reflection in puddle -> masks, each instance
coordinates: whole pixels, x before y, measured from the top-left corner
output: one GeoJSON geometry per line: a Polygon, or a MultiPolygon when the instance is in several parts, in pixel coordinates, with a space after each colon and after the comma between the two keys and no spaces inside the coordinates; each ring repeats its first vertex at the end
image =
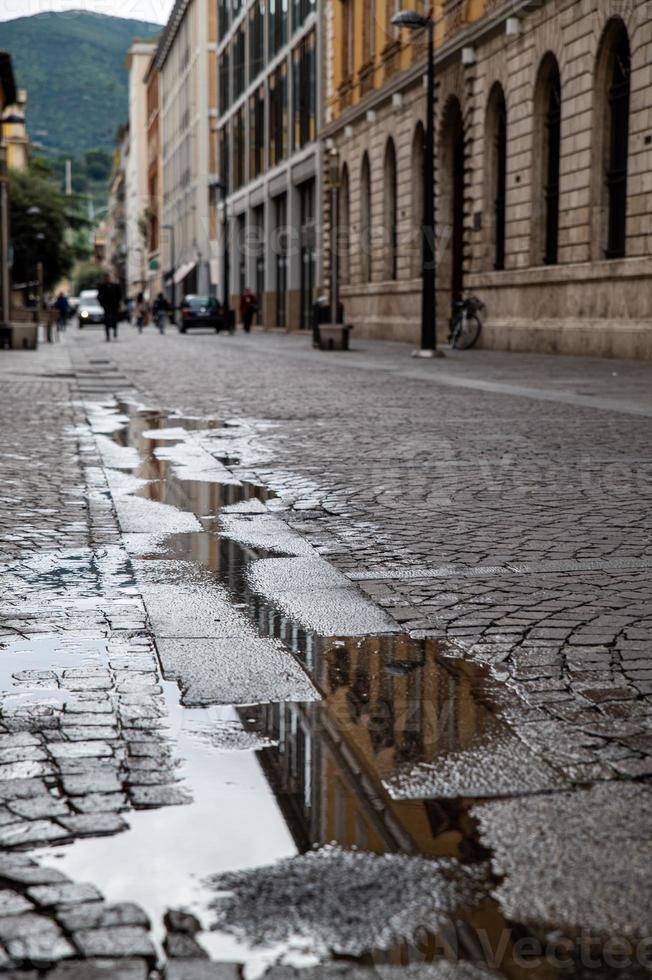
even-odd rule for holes
{"type": "MultiPolygon", "coordinates": [[[[210,904],[214,897],[206,875],[263,867],[332,842],[375,854],[415,855],[429,859],[452,858],[480,871],[486,859],[462,792],[396,793],[394,779],[416,767],[433,767],[507,735],[495,705],[493,684],[484,668],[447,660],[439,643],[398,636],[324,638],[298,625],[250,587],[246,568],[269,553],[220,535],[219,511],[265,502],[272,496],[262,487],[232,478],[219,482],[208,467],[195,480],[187,477],[198,464],[191,452],[176,466],[169,451],[185,431],[218,428],[218,424],[142,412],[130,415],[128,424],[113,434],[116,445],[139,451],[130,475],[146,482],[131,488],[139,497],[173,506],[200,518],[202,530],[169,535],[148,555],[133,547],[139,558],[190,561],[227,587],[235,605],[255,624],[261,636],[279,638],[301,662],[324,698],[321,702],[269,704],[235,708],[183,709],[175,684],[164,684],[171,738],[181,762],[180,775],[193,794],[193,804],[129,814],[130,830],[113,839],[110,851],[95,839],[49,853],[71,876],[84,878],[92,867],[94,880],[110,901],[137,901],[146,909],[161,941],[163,912],[171,905],[195,910],[206,930],[211,921],[210,904]]],[[[260,950],[222,931],[204,932],[200,940],[215,959],[244,961],[252,978],[277,957],[292,961],[292,942],[260,950]]],[[[356,960],[368,964],[404,964],[434,961],[442,952],[441,940],[424,924],[418,941],[379,942],[356,960]]],[[[486,899],[477,909],[461,908],[454,928],[459,956],[472,959],[479,952],[474,930],[483,929],[495,948],[505,924],[494,902],[486,899]]],[[[508,975],[520,975],[509,967],[510,943],[504,953],[508,975]]],[[[545,977],[550,971],[529,970],[528,976],[545,977]]]]}
{"type": "MultiPolygon", "coordinates": [[[[207,922],[207,908],[215,893],[204,883],[208,872],[252,868],[296,854],[296,847],[281,811],[265,779],[254,751],[218,750],[205,738],[208,731],[219,732],[223,725],[232,730],[238,719],[233,708],[184,709],[179,706],[177,686],[167,682],[164,686],[168,715],[168,733],[181,764],[176,775],[192,790],[193,804],[126,813],[129,830],[112,839],[110,848],[102,840],[94,838],[78,841],[73,846],[44,851],[45,860],[77,880],[87,880],[91,868],[93,881],[109,902],[134,901],[145,909],[153,925],[153,935],[160,946],[164,937],[163,916],[168,907],[187,908],[207,922]]],[[[200,942],[217,960],[256,961],[256,954],[225,933],[203,933],[200,942]]]]}

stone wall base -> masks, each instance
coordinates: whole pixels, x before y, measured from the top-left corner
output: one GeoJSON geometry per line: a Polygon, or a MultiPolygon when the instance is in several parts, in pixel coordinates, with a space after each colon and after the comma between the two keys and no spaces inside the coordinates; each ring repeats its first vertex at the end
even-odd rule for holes
{"type": "Polygon", "coordinates": [[[652,360],[652,324],[648,321],[638,321],[603,319],[541,319],[537,321],[513,318],[487,319],[483,324],[483,330],[478,346],[487,349],[510,351],[647,360],[652,360]]]}

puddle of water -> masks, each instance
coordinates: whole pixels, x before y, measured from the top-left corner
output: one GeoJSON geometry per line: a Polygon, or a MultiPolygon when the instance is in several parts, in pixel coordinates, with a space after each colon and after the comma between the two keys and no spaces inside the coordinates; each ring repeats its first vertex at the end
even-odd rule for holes
{"type": "MultiPolygon", "coordinates": [[[[128,424],[112,434],[117,445],[138,450],[139,462],[129,472],[148,482],[134,491],[143,498],[172,505],[202,518],[203,531],[170,535],[151,558],[190,561],[227,587],[237,608],[245,611],[262,636],[279,638],[300,661],[322,694],[322,702],[258,705],[253,707],[194,709],[181,708],[176,684],[164,684],[171,728],[182,776],[194,799],[191,805],[127,814],[130,829],[112,840],[110,849],[97,840],[85,840],[47,854],[74,878],[91,875],[109,901],[137,901],[149,912],[157,939],[162,939],[162,915],[169,906],[193,909],[206,929],[214,893],[204,882],[209,873],[260,867],[330,842],[371,852],[455,858],[476,867],[486,859],[468,811],[472,803],[456,793],[397,798],[388,789],[395,774],[457,758],[506,735],[494,698],[495,686],[485,668],[445,659],[445,651],[436,641],[416,641],[404,636],[322,637],[298,625],[250,587],[246,571],[252,562],[269,554],[220,535],[217,518],[223,507],[273,496],[258,485],[180,478],[173,464],[154,451],[175,442],[180,429],[206,429],[205,421],[142,411],[130,414],[128,424]],[[224,750],[225,732],[239,747],[224,750]]],[[[243,962],[252,978],[277,956],[291,957],[291,942],[278,949],[256,949],[222,932],[202,933],[202,941],[213,958],[243,962]]],[[[437,937],[424,928],[419,945],[405,944],[367,954],[362,963],[417,963],[433,961],[442,953],[437,937]]],[[[476,920],[492,935],[506,927],[494,902],[486,902],[478,913],[461,909],[461,917],[471,928],[476,920]]],[[[461,955],[471,955],[473,943],[469,941],[461,955]]]]}
{"type": "MultiPolygon", "coordinates": [[[[94,837],[76,841],[71,845],[39,852],[39,857],[77,880],[91,879],[109,902],[136,902],[146,910],[152,923],[153,936],[160,948],[165,934],[162,918],[169,907],[184,908],[194,912],[205,925],[211,919],[207,909],[215,894],[205,882],[208,873],[253,868],[298,853],[278,802],[270,788],[255,751],[218,751],[205,737],[205,732],[218,732],[222,726],[243,728],[234,708],[185,709],[180,706],[176,684],[164,683],[169,730],[180,765],[177,773],[183,784],[191,789],[193,804],[129,812],[125,816],[130,828],[107,843],[94,837]]],[[[257,954],[225,933],[204,932],[200,942],[215,960],[257,963],[257,954]]]]}

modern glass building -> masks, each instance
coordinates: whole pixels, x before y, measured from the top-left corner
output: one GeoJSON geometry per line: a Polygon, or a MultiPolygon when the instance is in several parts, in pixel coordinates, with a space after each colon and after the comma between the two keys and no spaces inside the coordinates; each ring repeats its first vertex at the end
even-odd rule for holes
{"type": "Polygon", "coordinates": [[[214,201],[218,202],[217,256],[213,263],[213,281],[219,282],[218,293],[223,294],[225,241],[229,248],[229,291],[234,308],[246,285],[257,293],[259,302],[258,322],[269,328],[298,329],[310,326],[310,312],[321,275],[320,241],[319,112],[321,84],[320,32],[317,0],[218,0],[218,161],[220,182],[226,185],[226,198],[221,187],[214,187],[214,201]]]}

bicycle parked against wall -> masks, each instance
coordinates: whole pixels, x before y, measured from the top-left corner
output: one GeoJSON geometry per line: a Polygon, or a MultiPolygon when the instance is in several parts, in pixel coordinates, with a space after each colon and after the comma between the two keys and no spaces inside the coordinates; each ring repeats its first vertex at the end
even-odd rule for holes
{"type": "Polygon", "coordinates": [[[453,349],[468,349],[474,346],[480,335],[482,328],[482,323],[478,314],[485,308],[481,300],[474,296],[468,295],[464,299],[453,302],[453,313],[451,319],[451,328],[448,340],[453,349]]]}

